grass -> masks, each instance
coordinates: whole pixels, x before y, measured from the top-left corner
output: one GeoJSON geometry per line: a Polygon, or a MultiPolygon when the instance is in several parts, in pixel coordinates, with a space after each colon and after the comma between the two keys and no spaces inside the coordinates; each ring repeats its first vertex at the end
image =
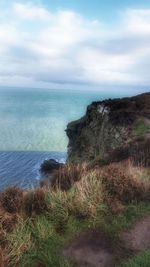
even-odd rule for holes
{"type": "Polygon", "coordinates": [[[145,135],[150,128],[150,126],[142,119],[138,119],[134,124],[133,130],[132,131],[134,136],[141,137],[145,135]]]}
{"type": "Polygon", "coordinates": [[[87,170],[87,165],[85,164],[74,164],[70,163],[65,165],[54,173],[51,179],[51,185],[54,189],[58,188],[62,190],[69,190],[75,182],[81,180],[82,176],[84,176],[86,174],[87,170]]]}
{"type": "Polygon", "coordinates": [[[114,236],[115,238],[116,236],[118,237],[120,232],[126,229],[129,229],[133,223],[140,219],[147,214],[150,214],[150,204],[148,203],[141,202],[139,203],[133,203],[127,206],[125,210],[121,213],[116,216],[117,215],[113,215],[110,217],[108,216],[107,220],[107,224],[105,220],[105,223],[104,228],[106,232],[114,236]]]}
{"type": "Polygon", "coordinates": [[[125,263],[119,266],[120,267],[149,267],[150,265],[150,250],[146,251],[143,251],[145,252],[138,254],[140,255],[135,256],[130,259],[125,263]]]}
{"type": "Polygon", "coordinates": [[[63,239],[55,230],[53,226],[50,221],[46,217],[42,215],[43,216],[38,216],[35,220],[30,219],[26,221],[21,221],[16,229],[8,236],[9,246],[9,256],[10,266],[16,266],[16,262],[18,267],[29,266],[40,266],[44,267],[49,266],[49,267],[54,266],[59,267],[63,266],[65,267],[70,266],[67,260],[64,259],[59,253],[60,248],[63,243],[63,239]]]}
{"type": "MultiPolygon", "coordinates": [[[[27,192],[23,194],[22,205],[15,213],[8,212],[9,202],[14,204],[13,197],[16,202],[16,195],[11,193],[11,199],[9,196],[8,191],[1,194],[1,203],[0,226],[0,238],[1,246],[0,255],[2,266],[9,267],[15,266],[20,267],[73,267],[77,265],[63,257],[62,253],[62,249],[66,246],[78,235],[82,232],[91,229],[101,229],[112,241],[114,249],[118,250],[121,256],[125,255],[126,251],[124,251],[120,242],[120,232],[128,228],[137,220],[143,216],[150,213],[150,203],[148,197],[150,190],[150,185],[149,172],[141,168],[136,168],[127,163],[123,164],[113,164],[108,167],[104,167],[100,169],[90,170],[79,167],[74,167],[71,171],[71,166],[67,166],[65,170],[60,171],[54,178],[59,177],[59,181],[63,181],[60,187],[39,189],[27,192]],[[64,185],[65,171],[67,176],[67,187],[62,189],[62,184],[64,185]],[[69,174],[71,182],[69,184],[69,174]],[[7,195],[7,198],[3,197],[7,195]]],[[[127,267],[133,265],[121,265],[127,267]]]]}

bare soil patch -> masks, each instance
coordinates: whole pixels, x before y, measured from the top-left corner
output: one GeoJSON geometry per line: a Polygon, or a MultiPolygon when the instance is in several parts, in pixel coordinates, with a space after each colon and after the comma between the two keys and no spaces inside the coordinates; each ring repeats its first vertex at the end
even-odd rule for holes
{"type": "Polygon", "coordinates": [[[147,249],[150,249],[150,215],[143,218],[143,219],[137,222],[137,223],[133,225],[132,229],[127,231],[122,234],[122,239],[126,246],[127,247],[132,250],[138,252],[143,251],[147,249]]]}
{"type": "Polygon", "coordinates": [[[111,246],[111,242],[104,234],[97,230],[89,230],[89,231],[82,233],[68,248],[64,249],[63,254],[68,257],[75,260],[75,261],[80,262],[78,266],[109,267],[113,265],[114,260],[113,251],[111,246]]]}

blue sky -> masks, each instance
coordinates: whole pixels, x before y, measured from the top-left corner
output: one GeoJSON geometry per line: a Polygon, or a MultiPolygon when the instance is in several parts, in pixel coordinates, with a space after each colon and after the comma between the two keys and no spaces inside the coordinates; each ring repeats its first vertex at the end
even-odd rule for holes
{"type": "MultiPolygon", "coordinates": [[[[64,9],[70,9],[75,11],[76,12],[86,16],[86,17],[91,18],[101,19],[102,18],[108,23],[114,19],[115,19],[118,12],[127,8],[139,8],[137,9],[144,8],[150,8],[150,0],[89,0],[91,1],[83,0],[35,0],[31,1],[36,5],[42,5],[51,10],[64,9]]],[[[16,2],[13,0],[1,0],[3,6],[7,6],[11,3],[16,2]]],[[[23,3],[27,3],[27,1],[25,0],[21,0],[17,2],[23,3]]]]}
{"type": "Polygon", "coordinates": [[[0,0],[0,7],[0,85],[12,86],[57,88],[61,89],[74,88],[100,88],[104,86],[114,87],[125,86],[150,86],[150,80],[149,76],[150,61],[150,1],[132,0],[107,0],[103,1],[97,0],[90,1],[80,0],[57,0],[53,1],[41,0],[19,1],[5,0],[0,0]]]}
{"type": "MultiPolygon", "coordinates": [[[[142,9],[146,9],[150,8],[150,0],[93,0],[89,1],[85,0],[34,0],[31,2],[37,5],[42,5],[47,8],[54,11],[58,9],[69,9],[81,14],[89,18],[102,19],[106,21],[108,23],[113,20],[117,18],[116,17],[120,11],[122,11],[127,8],[136,9],[134,8],[142,9]]],[[[1,0],[1,5],[6,6],[10,5],[11,3],[16,2],[13,0],[1,0]]],[[[28,2],[25,0],[21,0],[19,1],[15,1],[24,4],[28,2]]],[[[32,1],[27,1],[30,2],[32,1]]]]}
{"type": "Polygon", "coordinates": [[[84,15],[88,17],[89,18],[102,19],[106,21],[106,23],[108,23],[112,21],[116,18],[116,16],[120,11],[125,9],[126,8],[150,8],[150,1],[148,0],[97,0],[89,0],[91,1],[83,0],[58,0],[48,1],[44,0],[46,1],[42,1],[47,7],[55,9],[60,8],[71,9],[84,15]]]}

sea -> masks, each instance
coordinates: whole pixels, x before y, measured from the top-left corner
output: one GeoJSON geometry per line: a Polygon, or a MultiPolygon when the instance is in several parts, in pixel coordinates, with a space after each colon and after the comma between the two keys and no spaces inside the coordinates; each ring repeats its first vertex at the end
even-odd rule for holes
{"type": "Polygon", "coordinates": [[[46,159],[52,158],[60,162],[65,162],[67,157],[67,148],[68,140],[65,131],[67,124],[71,121],[78,119],[85,114],[87,105],[88,105],[93,101],[101,100],[107,98],[113,98],[126,95],[123,93],[107,93],[98,91],[72,90],[37,89],[31,88],[8,88],[0,88],[0,191],[9,186],[16,186],[25,189],[34,188],[38,185],[41,178],[40,169],[41,163],[46,159]]]}

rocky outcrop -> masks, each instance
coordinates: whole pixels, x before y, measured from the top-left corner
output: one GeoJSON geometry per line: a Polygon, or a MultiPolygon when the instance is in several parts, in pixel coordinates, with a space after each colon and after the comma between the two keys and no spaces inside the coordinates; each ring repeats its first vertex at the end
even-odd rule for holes
{"type": "Polygon", "coordinates": [[[50,160],[43,160],[45,161],[41,164],[40,171],[44,176],[47,176],[48,174],[48,176],[54,172],[56,170],[57,170],[65,164],[60,163],[53,159],[48,159],[50,160]]]}
{"type": "Polygon", "coordinates": [[[63,163],[59,163],[59,162],[53,159],[49,159],[47,160],[43,160],[45,161],[41,164],[40,169],[41,177],[40,186],[41,188],[45,187],[47,188],[51,186],[51,183],[52,177],[55,171],[56,171],[63,167],[64,165],[63,163]]]}
{"type": "Polygon", "coordinates": [[[101,159],[101,162],[116,161],[127,158],[136,152],[134,151],[140,147],[140,150],[146,145],[150,143],[149,139],[150,137],[150,93],[147,93],[129,98],[115,99],[111,99],[95,102],[88,106],[85,116],[78,120],[68,124],[66,132],[69,139],[68,150],[68,160],[74,162],[85,161],[89,161],[97,159],[101,159]]]}

